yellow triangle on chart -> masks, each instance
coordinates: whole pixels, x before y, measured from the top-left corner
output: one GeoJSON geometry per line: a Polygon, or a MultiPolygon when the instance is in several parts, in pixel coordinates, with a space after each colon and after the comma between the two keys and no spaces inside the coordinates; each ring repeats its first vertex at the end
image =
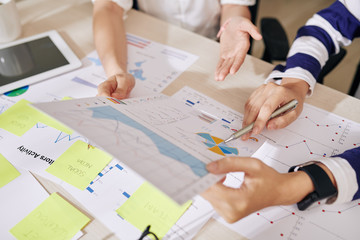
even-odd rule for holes
{"type": "Polygon", "coordinates": [[[225,155],[222,151],[218,146],[215,146],[208,149],[209,150],[220,155],[226,156],[225,155]]]}
{"type": "Polygon", "coordinates": [[[215,137],[216,136],[211,136],[215,143],[218,144],[224,141],[225,140],[215,137]]]}

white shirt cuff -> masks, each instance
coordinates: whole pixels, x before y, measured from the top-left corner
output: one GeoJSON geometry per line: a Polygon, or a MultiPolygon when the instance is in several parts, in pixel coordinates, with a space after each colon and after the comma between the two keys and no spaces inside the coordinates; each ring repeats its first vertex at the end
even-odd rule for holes
{"type": "Polygon", "coordinates": [[[303,69],[298,69],[297,67],[295,68],[289,69],[285,72],[286,73],[275,70],[271,72],[267,78],[266,77],[265,83],[272,82],[277,84],[280,85],[281,83],[282,78],[294,78],[301,79],[303,80],[309,84],[309,89],[307,95],[307,96],[311,96],[314,90],[315,85],[316,81],[308,71],[304,71],[303,69]],[[280,80],[276,80],[276,78],[280,78],[280,80]]]}
{"type": "Polygon", "coordinates": [[[247,6],[251,6],[255,5],[256,1],[257,0],[221,0],[221,4],[237,4],[247,6]]]}
{"type": "Polygon", "coordinates": [[[358,185],[355,170],[351,166],[348,161],[342,158],[338,157],[332,158],[326,158],[314,160],[324,164],[332,173],[335,179],[337,185],[338,193],[336,199],[331,199],[332,201],[326,203],[336,204],[347,203],[351,201],[358,190],[358,185]]]}

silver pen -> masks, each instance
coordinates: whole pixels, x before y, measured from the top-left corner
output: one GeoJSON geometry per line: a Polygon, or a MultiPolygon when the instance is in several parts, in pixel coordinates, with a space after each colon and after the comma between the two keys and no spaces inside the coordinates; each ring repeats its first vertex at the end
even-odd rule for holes
{"type": "MultiPolygon", "coordinates": [[[[269,119],[269,120],[287,112],[292,110],[297,107],[298,101],[295,99],[294,99],[276,110],[272,113],[269,119]]],[[[226,143],[232,140],[236,139],[249,132],[253,129],[254,123],[254,122],[250,124],[234,133],[228,138],[223,142],[226,143]]]]}

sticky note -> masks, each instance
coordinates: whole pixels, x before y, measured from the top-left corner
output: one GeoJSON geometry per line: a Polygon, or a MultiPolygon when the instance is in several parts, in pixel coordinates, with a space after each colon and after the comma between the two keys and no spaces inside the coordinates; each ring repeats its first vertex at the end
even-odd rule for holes
{"type": "Polygon", "coordinates": [[[4,186],[13,180],[17,177],[21,175],[11,163],[4,157],[0,153],[0,188],[4,186]]]}
{"type": "Polygon", "coordinates": [[[61,240],[66,239],[70,239],[86,225],[90,220],[89,218],[57,194],[53,193],[28,215],[11,229],[10,228],[10,233],[15,236],[18,240],[41,239],[61,240]]]}
{"type": "Polygon", "coordinates": [[[0,127],[18,136],[21,136],[27,131],[39,122],[52,127],[70,135],[71,135],[73,131],[54,119],[42,113],[29,105],[31,103],[23,98],[16,103],[0,115],[0,127]]]}
{"type": "Polygon", "coordinates": [[[145,181],[130,197],[123,205],[119,207],[116,211],[120,216],[140,230],[143,231],[149,225],[151,226],[150,231],[156,234],[160,238],[164,237],[165,235],[187,209],[191,204],[191,200],[181,206],[179,205],[159,190],[154,187],[149,183],[145,181]]]}
{"type": "Polygon", "coordinates": [[[50,166],[45,170],[50,173],[68,183],[82,190],[84,190],[97,175],[110,162],[112,158],[110,155],[99,149],[91,146],[89,148],[88,144],[82,141],[77,141],[72,145],[50,166]]]}

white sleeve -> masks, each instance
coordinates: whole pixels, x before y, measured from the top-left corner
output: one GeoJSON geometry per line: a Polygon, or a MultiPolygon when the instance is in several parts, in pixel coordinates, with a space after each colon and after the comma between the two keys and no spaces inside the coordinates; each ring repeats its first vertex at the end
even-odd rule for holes
{"type": "Polygon", "coordinates": [[[356,173],[347,160],[339,157],[335,157],[333,158],[327,158],[317,159],[316,161],[324,164],[332,173],[335,179],[337,186],[338,193],[336,199],[329,199],[331,204],[338,204],[351,202],[353,198],[358,189],[358,185],[357,180],[356,173]]]}
{"type": "Polygon", "coordinates": [[[221,4],[223,5],[224,4],[236,4],[248,6],[252,6],[255,5],[256,1],[257,0],[221,0],[221,4]]]}
{"type": "MultiPolygon", "coordinates": [[[[124,9],[125,14],[123,15],[126,15],[126,12],[130,10],[132,8],[133,2],[132,0],[109,0],[107,1],[111,1],[115,3],[120,6],[120,7],[124,9]]],[[[92,0],[93,4],[96,0],[92,0]]]]}

